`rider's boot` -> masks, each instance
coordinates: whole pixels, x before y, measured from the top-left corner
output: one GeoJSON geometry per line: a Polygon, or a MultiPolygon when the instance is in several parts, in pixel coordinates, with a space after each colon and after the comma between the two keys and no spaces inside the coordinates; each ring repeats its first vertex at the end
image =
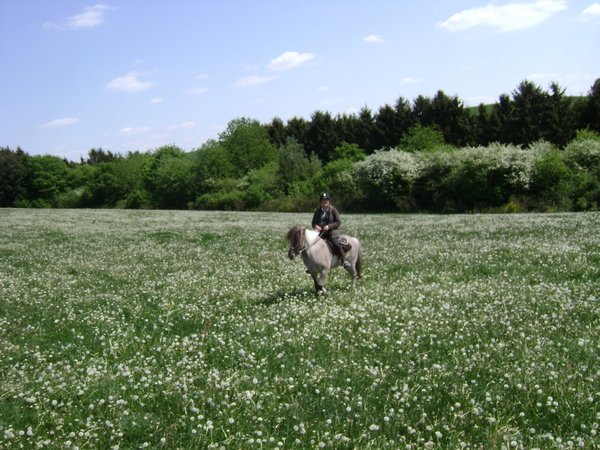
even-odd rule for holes
{"type": "Polygon", "coordinates": [[[346,261],[346,257],[345,252],[342,248],[339,248],[339,254],[337,255],[343,265],[344,268],[349,268],[351,264],[349,263],[351,262],[346,261]]]}

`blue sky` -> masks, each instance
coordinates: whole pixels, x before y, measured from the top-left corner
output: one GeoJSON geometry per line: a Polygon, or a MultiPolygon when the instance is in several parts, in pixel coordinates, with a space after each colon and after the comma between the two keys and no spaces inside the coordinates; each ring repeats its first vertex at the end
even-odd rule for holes
{"type": "Polygon", "coordinates": [[[381,105],[394,104],[400,96],[412,102],[418,95],[433,96],[439,89],[472,105],[495,102],[500,94],[512,92],[524,78],[546,88],[555,80],[571,95],[586,95],[600,71],[600,3],[587,0],[496,1],[492,0],[370,1],[277,1],[107,0],[101,3],[76,0],[0,0],[0,146],[19,147],[31,155],[51,154],[77,161],[93,147],[120,153],[151,150],[165,144],[175,144],[189,151],[218,136],[232,118],[249,117],[267,123],[277,116],[286,121],[295,115],[308,119],[317,109],[335,114],[358,112],[364,105],[376,112],[381,105]]]}

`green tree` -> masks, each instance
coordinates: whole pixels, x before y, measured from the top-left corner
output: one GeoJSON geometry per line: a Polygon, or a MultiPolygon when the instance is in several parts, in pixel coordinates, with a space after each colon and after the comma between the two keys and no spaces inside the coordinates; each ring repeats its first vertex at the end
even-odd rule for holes
{"type": "Polygon", "coordinates": [[[360,111],[358,115],[358,126],[356,131],[357,133],[356,138],[353,143],[357,144],[361,148],[365,149],[366,152],[370,154],[377,148],[374,146],[375,126],[375,120],[371,110],[365,106],[360,111]]]}
{"type": "Polygon", "coordinates": [[[14,202],[20,200],[25,200],[27,196],[27,159],[30,157],[18,147],[16,151],[12,151],[9,147],[0,148],[0,207],[8,207],[13,206],[14,202]]]}
{"type": "Polygon", "coordinates": [[[424,127],[433,125],[432,106],[432,102],[430,98],[420,95],[413,101],[413,110],[412,108],[413,115],[418,123],[424,127]]]}
{"type": "Polygon", "coordinates": [[[471,145],[474,143],[473,130],[472,131],[471,117],[463,103],[457,96],[449,97],[443,91],[439,90],[432,100],[428,112],[428,122],[442,132],[443,136],[445,142],[456,147],[471,145]]]}
{"type": "Polygon", "coordinates": [[[332,161],[344,159],[353,162],[363,161],[366,157],[366,151],[362,149],[356,144],[350,144],[346,142],[342,142],[339,146],[334,149],[332,155],[332,161]]]}
{"type": "Polygon", "coordinates": [[[115,173],[115,166],[113,163],[103,162],[94,165],[94,170],[86,184],[86,193],[82,200],[85,206],[94,207],[113,207],[123,198],[123,194],[118,184],[118,179],[115,173]]]}
{"type": "Polygon", "coordinates": [[[286,136],[290,136],[295,137],[298,142],[302,144],[307,149],[309,145],[308,132],[310,124],[304,118],[295,116],[288,120],[286,126],[286,136]]]}
{"type": "Polygon", "coordinates": [[[544,131],[547,127],[547,112],[548,108],[547,95],[540,87],[529,81],[523,80],[512,93],[513,101],[513,105],[511,121],[512,129],[511,142],[516,145],[527,145],[544,138],[544,131]]]}
{"type": "Polygon", "coordinates": [[[114,154],[110,151],[105,151],[101,148],[96,149],[90,149],[88,152],[88,158],[84,161],[82,158],[82,163],[86,162],[85,163],[93,166],[99,163],[106,162],[110,162],[119,157],[119,155],[114,154]]]}
{"type": "Polygon", "coordinates": [[[372,137],[372,148],[375,150],[380,150],[386,148],[392,148],[398,145],[401,137],[401,128],[398,127],[396,110],[388,104],[387,104],[380,108],[374,118],[372,137]]]}
{"type": "Polygon", "coordinates": [[[231,162],[225,147],[221,142],[214,140],[208,140],[195,152],[196,156],[194,162],[194,170],[196,182],[202,189],[206,186],[207,181],[211,180],[231,178],[234,176],[235,168],[231,162]]]}
{"type": "Polygon", "coordinates": [[[39,206],[50,206],[53,198],[68,186],[67,178],[69,170],[67,166],[61,158],[50,155],[46,155],[40,156],[36,155],[29,158],[27,163],[28,169],[28,183],[29,187],[28,192],[29,199],[35,202],[37,199],[39,206]]]}
{"type": "Polygon", "coordinates": [[[154,202],[158,207],[168,209],[179,208],[186,205],[192,199],[189,190],[191,190],[192,169],[193,163],[186,155],[182,149],[174,145],[165,145],[149,153],[149,157],[144,162],[143,170],[145,186],[154,202]],[[183,188],[181,184],[186,184],[188,188],[183,188]],[[177,181],[177,177],[181,177],[181,181],[177,181]]]}
{"type": "Polygon", "coordinates": [[[303,145],[298,142],[295,137],[288,137],[285,144],[279,148],[279,175],[287,188],[296,183],[309,180],[320,168],[320,162],[313,154],[311,159],[307,156],[303,145]]]}
{"type": "Polygon", "coordinates": [[[283,122],[278,116],[272,119],[271,123],[266,125],[270,140],[272,144],[278,148],[282,145],[284,145],[287,137],[285,124],[283,122]]]}
{"type": "Polygon", "coordinates": [[[334,130],[336,135],[341,142],[350,142],[354,143],[358,142],[359,138],[358,139],[359,134],[360,122],[359,118],[354,114],[345,114],[337,115],[334,121],[334,130]]]}
{"type": "Polygon", "coordinates": [[[277,160],[278,154],[277,149],[270,141],[267,129],[260,124],[257,120],[243,117],[230,121],[225,131],[219,134],[219,138],[227,153],[229,160],[234,169],[234,176],[237,178],[244,176],[251,170],[260,168],[270,162],[277,160]]]}
{"type": "Polygon", "coordinates": [[[493,120],[491,115],[487,106],[481,103],[478,107],[476,118],[475,117],[473,128],[474,140],[479,145],[487,145],[494,141],[493,120]]]}
{"type": "Polygon", "coordinates": [[[153,178],[154,190],[152,194],[157,206],[163,209],[186,209],[188,204],[194,200],[193,179],[193,161],[189,158],[182,156],[162,159],[156,168],[153,178]]]}
{"type": "Polygon", "coordinates": [[[324,112],[316,110],[312,115],[308,133],[308,137],[310,144],[308,148],[315,152],[321,161],[325,162],[329,161],[333,150],[341,142],[338,137],[335,128],[334,120],[329,112],[324,112]]]}
{"type": "Polygon", "coordinates": [[[511,143],[513,140],[513,113],[514,105],[509,95],[505,94],[501,94],[498,102],[494,104],[490,120],[490,130],[489,135],[492,136],[492,140],[504,143],[511,143]]]}
{"type": "Polygon", "coordinates": [[[571,106],[571,99],[565,95],[565,89],[562,89],[556,82],[550,83],[550,93],[547,97],[546,120],[546,127],[544,130],[544,138],[548,141],[562,148],[568,144],[575,136],[575,124],[576,120],[573,108],[571,106]]]}
{"type": "Polygon", "coordinates": [[[411,153],[436,150],[445,145],[443,134],[438,130],[432,127],[424,127],[418,124],[408,130],[408,131],[402,138],[398,147],[400,149],[411,153]]]}
{"type": "Polygon", "coordinates": [[[599,77],[591,88],[584,105],[582,113],[582,128],[588,127],[589,129],[600,133],[600,79],[599,77]]]}
{"type": "Polygon", "coordinates": [[[399,97],[396,102],[394,107],[395,113],[395,123],[394,127],[396,135],[394,138],[394,143],[392,147],[397,145],[403,135],[418,122],[418,120],[414,113],[410,102],[402,97],[399,97]]]}

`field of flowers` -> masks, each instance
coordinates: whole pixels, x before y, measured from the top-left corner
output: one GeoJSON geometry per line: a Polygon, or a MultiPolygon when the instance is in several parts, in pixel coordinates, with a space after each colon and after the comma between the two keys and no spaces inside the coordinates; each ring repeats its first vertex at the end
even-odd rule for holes
{"type": "Polygon", "coordinates": [[[0,449],[32,448],[67,449],[207,448],[246,449],[333,448],[337,449],[424,448],[502,449],[599,448],[600,438],[600,214],[490,215],[342,215],[343,231],[361,239],[365,255],[363,278],[353,292],[346,272],[336,268],[325,283],[330,294],[317,297],[300,261],[289,261],[284,235],[289,226],[310,222],[307,214],[170,211],[82,210],[3,210],[0,218],[0,449]]]}

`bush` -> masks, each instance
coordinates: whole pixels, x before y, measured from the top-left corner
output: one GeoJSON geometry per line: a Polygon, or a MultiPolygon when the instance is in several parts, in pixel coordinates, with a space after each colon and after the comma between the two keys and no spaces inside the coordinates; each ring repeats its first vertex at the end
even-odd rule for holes
{"type": "Polygon", "coordinates": [[[511,197],[525,194],[530,182],[535,156],[541,149],[537,147],[524,150],[519,147],[511,145],[492,144],[487,147],[468,147],[455,151],[445,158],[436,157],[431,159],[437,167],[433,170],[425,169],[424,173],[430,174],[435,171],[443,177],[436,183],[429,181],[428,189],[435,189],[437,193],[433,194],[429,191],[428,196],[436,198],[438,207],[443,200],[443,209],[449,212],[461,212],[471,210],[497,207],[509,202],[511,197]],[[447,167],[440,166],[440,161],[446,161],[447,167]]]}
{"type": "Polygon", "coordinates": [[[600,140],[590,139],[581,140],[577,138],[565,147],[564,154],[565,163],[572,168],[592,171],[600,169],[600,140]]]}
{"type": "Polygon", "coordinates": [[[358,186],[366,198],[366,202],[374,208],[385,209],[395,209],[401,205],[415,203],[412,199],[412,190],[414,182],[420,177],[423,168],[421,159],[410,153],[393,149],[388,151],[377,151],[363,161],[356,163],[355,170],[358,186]]]}
{"type": "Polygon", "coordinates": [[[354,168],[354,163],[348,159],[338,159],[327,164],[319,174],[315,177],[311,192],[313,199],[317,199],[317,193],[322,192],[328,192],[333,196],[332,200],[336,206],[347,210],[351,209],[356,205],[356,201],[359,196],[354,168]]]}
{"type": "Polygon", "coordinates": [[[244,191],[248,184],[230,178],[221,180],[208,180],[208,184],[211,188],[211,192],[202,195],[197,198],[194,204],[194,209],[205,210],[245,210],[244,191]]]}

